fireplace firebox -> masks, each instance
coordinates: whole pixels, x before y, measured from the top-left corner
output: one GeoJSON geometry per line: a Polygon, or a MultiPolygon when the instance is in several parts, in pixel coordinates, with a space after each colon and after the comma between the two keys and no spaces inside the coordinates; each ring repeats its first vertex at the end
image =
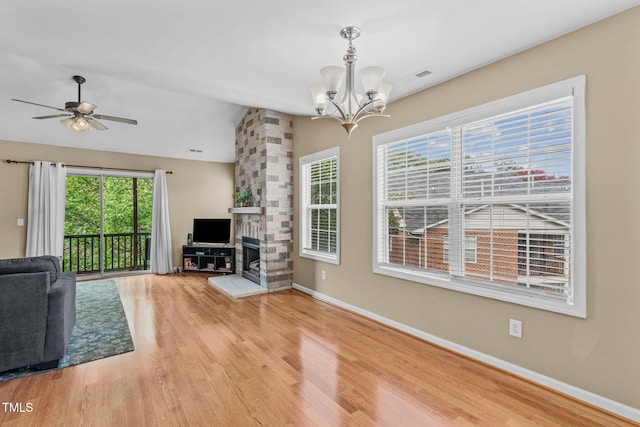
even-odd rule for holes
{"type": "Polygon", "coordinates": [[[260,240],[255,238],[247,237],[242,237],[242,276],[260,285],[260,240]]]}

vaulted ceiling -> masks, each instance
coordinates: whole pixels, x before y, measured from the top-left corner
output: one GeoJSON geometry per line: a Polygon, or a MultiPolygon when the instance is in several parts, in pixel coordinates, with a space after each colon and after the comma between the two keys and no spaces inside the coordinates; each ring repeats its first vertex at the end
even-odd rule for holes
{"type": "Polygon", "coordinates": [[[351,25],[360,27],[363,35],[354,42],[359,56],[356,70],[371,64],[386,68],[386,80],[393,85],[393,101],[640,4],[640,0],[545,0],[531,1],[495,0],[367,0],[307,2],[296,0],[246,0],[241,2],[144,0],[112,0],[100,3],[85,0],[49,1],[1,0],[0,5],[0,139],[199,160],[234,162],[234,129],[248,106],[262,107],[298,115],[314,115],[308,88],[322,82],[318,69],[325,65],[340,65],[348,43],[339,36],[340,28],[351,25]],[[72,133],[55,119],[34,120],[30,117],[55,114],[55,110],[9,101],[16,98],[61,108],[66,101],[77,101],[77,88],[71,77],[79,73],[88,80],[82,87],[83,99],[97,105],[96,113],[138,119],[138,126],[104,121],[110,130],[85,133],[72,133]],[[416,77],[417,72],[432,71],[427,77],[416,77]]]}

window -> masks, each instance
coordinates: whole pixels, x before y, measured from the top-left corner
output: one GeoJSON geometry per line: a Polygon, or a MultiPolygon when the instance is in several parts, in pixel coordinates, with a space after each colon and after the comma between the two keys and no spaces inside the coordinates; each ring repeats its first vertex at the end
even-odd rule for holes
{"type": "Polygon", "coordinates": [[[564,235],[519,233],[518,238],[518,276],[551,276],[562,277],[566,274],[565,269],[568,267],[566,261],[566,252],[564,235]]]}
{"type": "Polygon", "coordinates": [[[80,168],[67,168],[66,191],[64,251],[62,260],[63,271],[73,271],[79,274],[105,274],[149,269],[146,254],[151,235],[152,213],[153,174],[109,171],[80,168]]]}
{"type": "Polygon", "coordinates": [[[318,260],[339,264],[339,147],[305,156],[300,158],[300,177],[301,199],[300,203],[301,227],[300,234],[301,238],[300,255],[318,260]]]}
{"type": "MultiPolygon", "coordinates": [[[[465,235],[465,263],[477,263],[477,236],[473,235],[465,235]]],[[[444,260],[445,264],[449,262],[449,248],[448,235],[445,235],[443,244],[444,260]]]]}
{"type": "Polygon", "coordinates": [[[586,316],[585,287],[584,106],[585,77],[581,76],[446,116],[383,134],[374,136],[374,272],[497,299],[582,317],[586,316]]]}

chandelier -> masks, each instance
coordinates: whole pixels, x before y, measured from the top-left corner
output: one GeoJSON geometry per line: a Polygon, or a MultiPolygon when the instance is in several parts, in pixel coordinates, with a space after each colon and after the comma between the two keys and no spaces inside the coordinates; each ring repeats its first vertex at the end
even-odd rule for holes
{"type": "Polygon", "coordinates": [[[358,125],[359,121],[369,117],[390,117],[383,114],[392,86],[383,82],[385,72],[383,68],[376,66],[365,67],[359,72],[365,93],[364,97],[356,92],[354,85],[354,74],[355,64],[357,60],[356,49],[352,42],[360,36],[360,28],[350,26],[342,29],[340,33],[343,38],[349,41],[347,52],[343,58],[346,69],[339,66],[324,66],[320,71],[324,81],[324,86],[314,86],[311,91],[317,115],[311,119],[332,118],[338,120],[349,136],[358,125]],[[337,98],[342,82],[346,75],[346,82],[344,90],[341,94],[341,98],[337,98]],[[336,109],[331,108],[327,111],[329,104],[336,109]]]}

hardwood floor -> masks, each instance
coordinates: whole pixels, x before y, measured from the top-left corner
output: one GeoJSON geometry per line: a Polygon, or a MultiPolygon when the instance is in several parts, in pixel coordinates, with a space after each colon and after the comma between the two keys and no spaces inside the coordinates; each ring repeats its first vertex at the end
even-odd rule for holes
{"type": "Polygon", "coordinates": [[[19,413],[0,410],[0,426],[55,426],[59,425],[136,426],[245,426],[256,425],[283,426],[419,426],[452,425],[619,426],[633,424],[506,374],[321,302],[294,290],[233,300],[208,285],[205,275],[184,274],[167,276],[147,275],[116,279],[136,347],[133,352],[22,379],[0,383],[0,401],[32,406],[32,411],[19,413]]]}

